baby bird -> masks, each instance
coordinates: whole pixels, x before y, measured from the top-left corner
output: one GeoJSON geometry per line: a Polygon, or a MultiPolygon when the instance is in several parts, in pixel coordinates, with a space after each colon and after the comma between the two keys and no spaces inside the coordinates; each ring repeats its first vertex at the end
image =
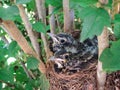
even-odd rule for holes
{"type": "Polygon", "coordinates": [[[55,59],[55,63],[57,59],[60,58],[59,63],[59,65],[57,61],[57,64],[61,67],[71,66],[73,67],[75,66],[76,68],[79,64],[80,67],[81,63],[89,61],[90,59],[96,56],[97,56],[98,52],[97,42],[97,38],[95,37],[92,39],[88,39],[83,42],[78,41],[73,38],[71,34],[64,33],[56,34],[48,33],[48,34],[51,38],[52,40],[51,47],[54,54],[54,59],[51,59],[54,61],[55,59]],[[63,61],[65,62],[67,63],[63,63],[63,61]],[[60,62],[61,60],[62,64],[60,62]],[[69,55],[66,55],[67,54],[69,55]],[[75,63],[77,64],[74,64],[75,63]]]}

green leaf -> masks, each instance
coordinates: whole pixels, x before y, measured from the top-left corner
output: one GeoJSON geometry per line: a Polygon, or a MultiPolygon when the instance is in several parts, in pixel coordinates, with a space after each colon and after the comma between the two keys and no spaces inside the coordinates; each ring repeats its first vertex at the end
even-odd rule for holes
{"type": "Polygon", "coordinates": [[[18,70],[17,68],[15,72],[16,74],[16,80],[20,82],[23,82],[28,80],[27,76],[22,67],[18,67],[18,70]]]}
{"type": "Polygon", "coordinates": [[[0,81],[0,90],[2,90],[2,83],[0,81]]]}
{"type": "Polygon", "coordinates": [[[114,26],[114,33],[116,38],[119,39],[120,39],[120,23],[116,23],[114,26]]]}
{"type": "Polygon", "coordinates": [[[36,9],[35,0],[31,0],[28,4],[27,2],[27,10],[30,11],[32,10],[33,11],[36,9]]]}
{"type": "Polygon", "coordinates": [[[111,8],[109,9],[112,9],[113,4],[113,0],[108,0],[108,4],[104,6],[111,8]]]}
{"type": "Polygon", "coordinates": [[[110,71],[108,72],[120,70],[120,60],[119,55],[120,57],[120,51],[119,53],[120,49],[120,40],[119,40],[117,41],[112,42],[112,44],[110,48],[106,48],[103,52],[100,57],[100,61],[102,62],[103,68],[105,71],[110,71]]]}
{"type": "Polygon", "coordinates": [[[9,56],[13,56],[14,57],[18,52],[18,51],[20,48],[17,43],[16,41],[12,41],[9,46],[8,48],[9,56]]]}
{"type": "Polygon", "coordinates": [[[6,56],[8,51],[7,48],[6,46],[5,48],[5,45],[3,41],[0,41],[0,61],[5,61],[6,57],[4,56],[6,56]]]}
{"type": "Polygon", "coordinates": [[[97,0],[71,0],[71,2],[74,2],[81,5],[83,7],[84,7],[88,6],[93,5],[99,1],[97,0]]]}
{"type": "Polygon", "coordinates": [[[35,58],[33,57],[28,57],[27,60],[27,68],[29,69],[33,69],[33,70],[38,68],[39,61],[35,58]]]}
{"type": "Polygon", "coordinates": [[[32,25],[34,30],[38,32],[44,33],[44,35],[47,31],[48,30],[44,24],[40,22],[37,22],[32,25]]]}
{"type": "Polygon", "coordinates": [[[55,7],[63,6],[62,5],[62,0],[45,0],[47,4],[49,4],[55,7]]]}
{"type": "Polygon", "coordinates": [[[18,6],[11,6],[6,8],[0,7],[0,18],[4,19],[5,20],[15,20],[16,18],[15,17],[19,15],[19,11],[17,7],[18,6]]]}
{"type": "Polygon", "coordinates": [[[7,34],[4,32],[2,33],[0,33],[0,37],[5,36],[7,34]]]}
{"type": "Polygon", "coordinates": [[[33,90],[33,88],[31,84],[32,83],[27,83],[25,86],[25,90],[33,90]]]}
{"type": "Polygon", "coordinates": [[[120,23],[120,14],[115,14],[114,19],[114,21],[112,22],[116,23],[120,23]]]}
{"type": "Polygon", "coordinates": [[[30,2],[32,0],[16,0],[16,4],[25,4],[30,2]]]}
{"type": "Polygon", "coordinates": [[[89,7],[82,9],[79,14],[79,16],[83,21],[82,27],[83,26],[81,34],[81,41],[83,41],[88,38],[92,38],[96,35],[100,35],[101,34],[104,27],[106,26],[110,26],[110,17],[107,11],[101,8],[96,8],[89,7]]]}
{"type": "Polygon", "coordinates": [[[41,90],[49,90],[49,82],[45,76],[45,75],[42,74],[40,77],[40,84],[41,90]]]}
{"type": "Polygon", "coordinates": [[[9,71],[5,69],[1,69],[3,70],[0,70],[0,80],[2,80],[6,82],[10,82],[13,83],[14,79],[13,74],[9,71]]]}
{"type": "Polygon", "coordinates": [[[115,18],[114,21],[114,33],[117,39],[120,39],[120,14],[116,14],[114,18],[115,18]]]}
{"type": "Polygon", "coordinates": [[[25,90],[24,87],[23,83],[22,83],[18,81],[19,82],[15,82],[15,89],[13,90],[25,90]]]}

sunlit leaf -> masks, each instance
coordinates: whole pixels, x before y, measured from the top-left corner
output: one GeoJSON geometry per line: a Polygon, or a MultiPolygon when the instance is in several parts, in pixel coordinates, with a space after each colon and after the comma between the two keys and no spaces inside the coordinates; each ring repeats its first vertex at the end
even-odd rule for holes
{"type": "Polygon", "coordinates": [[[39,62],[36,58],[32,57],[28,57],[27,60],[27,68],[30,69],[37,69],[38,67],[39,62]]]}
{"type": "Polygon", "coordinates": [[[112,44],[110,48],[107,48],[105,49],[100,57],[100,61],[102,62],[103,68],[105,71],[113,71],[120,70],[120,60],[119,55],[120,57],[120,51],[119,53],[120,49],[120,40],[112,42],[112,44]]]}
{"type": "Polygon", "coordinates": [[[45,33],[47,32],[48,28],[46,28],[46,27],[43,23],[39,22],[37,22],[32,25],[34,30],[38,32],[45,33]]]}
{"type": "Polygon", "coordinates": [[[16,18],[15,17],[19,15],[19,11],[17,7],[18,6],[11,6],[6,8],[0,7],[0,18],[4,19],[5,20],[15,20],[16,18]]]}
{"type": "Polygon", "coordinates": [[[88,7],[83,9],[82,9],[79,14],[79,16],[83,21],[83,25],[81,26],[83,26],[81,34],[81,41],[83,41],[88,38],[92,38],[96,35],[100,35],[102,31],[105,26],[110,26],[110,20],[111,22],[110,17],[107,11],[101,8],[96,8],[88,7]]]}

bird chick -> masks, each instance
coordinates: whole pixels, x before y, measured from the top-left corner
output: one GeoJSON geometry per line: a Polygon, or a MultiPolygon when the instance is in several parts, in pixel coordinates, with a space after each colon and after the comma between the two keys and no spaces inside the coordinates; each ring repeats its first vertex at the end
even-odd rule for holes
{"type": "Polygon", "coordinates": [[[53,44],[52,43],[53,52],[55,52],[55,55],[58,55],[62,53],[69,52],[73,53],[77,53],[78,49],[77,51],[78,43],[70,34],[63,33],[55,35],[56,34],[48,33],[48,35],[52,38],[53,44]]]}
{"type": "Polygon", "coordinates": [[[70,66],[75,66],[81,65],[82,62],[86,62],[87,59],[88,61],[93,57],[96,55],[98,55],[97,39],[95,36],[93,39],[88,39],[83,42],[80,42],[76,40],[72,37],[72,35],[64,33],[56,34],[49,33],[47,34],[51,37],[52,41],[52,49],[54,54],[54,58],[53,61],[59,66],[57,67],[63,68],[64,65],[68,66],[72,67],[70,66]],[[75,63],[74,65],[74,61],[76,63],[77,61],[77,65],[75,63]],[[80,59],[75,59],[78,57],[80,59]],[[57,59],[61,60],[59,61],[59,63],[57,59]],[[69,55],[66,55],[67,54],[69,55]],[[76,55],[78,56],[75,56],[76,55]],[[65,60],[67,61],[64,61],[65,60]],[[71,63],[73,64],[70,64],[71,63]]]}
{"type": "Polygon", "coordinates": [[[81,53],[79,54],[84,55],[88,52],[92,54],[97,54],[98,49],[97,44],[97,38],[95,37],[92,39],[87,39],[83,42],[76,41],[72,36],[72,35],[65,33],[61,33],[56,35],[51,33],[48,33],[48,35],[52,38],[53,44],[52,42],[53,53],[54,51],[55,55],[57,55],[67,52],[68,53],[69,52],[74,54],[77,53],[81,53]]]}

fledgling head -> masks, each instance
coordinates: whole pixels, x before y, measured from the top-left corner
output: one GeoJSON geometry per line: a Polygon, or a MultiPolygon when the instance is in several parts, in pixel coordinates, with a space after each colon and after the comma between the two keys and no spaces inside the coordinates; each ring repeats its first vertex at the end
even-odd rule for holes
{"type": "Polygon", "coordinates": [[[64,64],[69,60],[70,54],[71,53],[63,53],[58,56],[52,56],[48,59],[53,62],[57,65],[57,68],[63,68],[64,64]]]}
{"type": "Polygon", "coordinates": [[[55,52],[58,51],[62,50],[66,50],[66,52],[77,52],[75,49],[75,48],[77,44],[76,40],[69,34],[66,33],[56,34],[57,35],[50,33],[47,34],[52,38],[53,44],[52,45],[53,49],[55,52]]]}

